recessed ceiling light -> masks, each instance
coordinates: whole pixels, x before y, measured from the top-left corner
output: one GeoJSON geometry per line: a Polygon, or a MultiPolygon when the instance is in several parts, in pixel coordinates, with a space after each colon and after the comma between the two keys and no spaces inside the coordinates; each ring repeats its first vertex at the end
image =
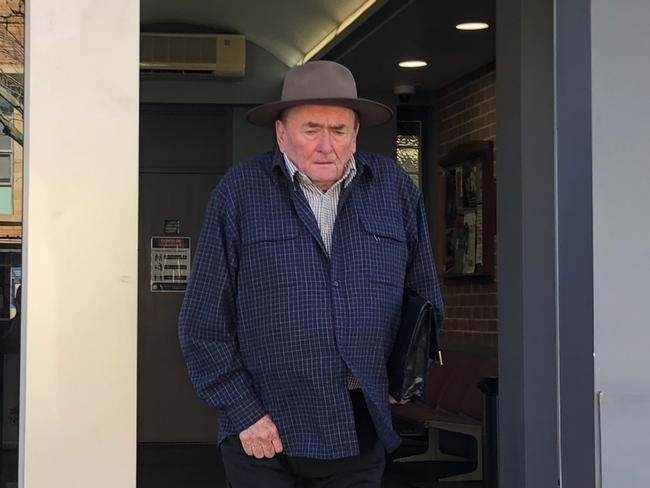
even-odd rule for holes
{"type": "Polygon", "coordinates": [[[489,28],[488,24],[484,22],[468,22],[466,23],[461,23],[456,25],[456,29],[466,31],[483,30],[489,28]]]}
{"type": "Polygon", "coordinates": [[[405,68],[418,68],[427,66],[427,62],[422,60],[406,60],[408,61],[403,61],[398,63],[400,67],[405,68]]]}

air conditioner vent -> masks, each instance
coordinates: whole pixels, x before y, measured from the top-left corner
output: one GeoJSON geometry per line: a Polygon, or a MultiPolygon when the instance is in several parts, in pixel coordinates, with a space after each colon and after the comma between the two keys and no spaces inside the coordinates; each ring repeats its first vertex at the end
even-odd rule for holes
{"type": "Polygon", "coordinates": [[[140,62],[141,69],[146,71],[155,70],[181,72],[193,71],[212,72],[215,76],[234,77],[243,77],[245,72],[245,37],[241,35],[209,34],[175,34],[141,33],[140,62]]]}

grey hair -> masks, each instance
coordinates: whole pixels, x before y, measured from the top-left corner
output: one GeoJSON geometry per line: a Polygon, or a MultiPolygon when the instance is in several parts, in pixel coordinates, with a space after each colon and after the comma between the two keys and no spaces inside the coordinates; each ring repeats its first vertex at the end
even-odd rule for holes
{"type": "MultiPolygon", "coordinates": [[[[288,115],[292,109],[296,107],[297,106],[292,106],[294,107],[289,107],[285,109],[279,114],[278,119],[279,120],[281,121],[283,125],[286,125],[286,120],[287,122],[288,115]]],[[[355,119],[355,127],[359,127],[360,122],[359,117],[359,115],[357,111],[351,109],[349,109],[353,111],[355,119]]],[[[345,108],[347,107],[342,107],[345,108]]]]}

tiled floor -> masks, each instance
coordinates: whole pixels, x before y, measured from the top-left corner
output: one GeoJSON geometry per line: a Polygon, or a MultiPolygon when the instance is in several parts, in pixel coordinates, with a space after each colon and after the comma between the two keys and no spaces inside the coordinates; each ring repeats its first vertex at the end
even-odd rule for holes
{"type": "MultiPolygon", "coordinates": [[[[225,488],[223,468],[218,450],[214,445],[141,445],[138,450],[138,481],[137,488],[225,488]]],[[[388,461],[382,488],[430,488],[446,486],[457,488],[478,488],[482,486],[481,482],[465,483],[436,483],[438,478],[473,469],[471,464],[447,463],[392,463],[388,461]]],[[[413,452],[403,451],[398,455],[407,455],[413,452]]]]}

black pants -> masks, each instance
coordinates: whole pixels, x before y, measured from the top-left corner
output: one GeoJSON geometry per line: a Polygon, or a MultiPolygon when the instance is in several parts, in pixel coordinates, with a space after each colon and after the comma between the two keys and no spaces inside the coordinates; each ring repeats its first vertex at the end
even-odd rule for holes
{"type": "Polygon", "coordinates": [[[355,417],[355,424],[359,441],[360,455],[332,460],[324,460],[296,457],[277,454],[272,458],[258,459],[245,453],[237,436],[231,436],[223,441],[220,448],[227,478],[233,488],[380,488],[385,462],[385,454],[384,447],[378,439],[364,400],[361,390],[350,391],[355,417]]]}

